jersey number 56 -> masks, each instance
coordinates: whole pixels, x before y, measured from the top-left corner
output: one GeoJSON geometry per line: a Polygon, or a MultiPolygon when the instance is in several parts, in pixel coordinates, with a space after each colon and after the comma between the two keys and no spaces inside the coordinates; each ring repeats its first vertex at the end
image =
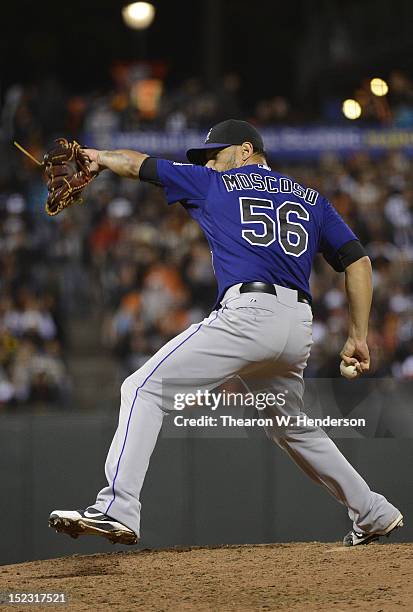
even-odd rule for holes
{"type": "Polygon", "coordinates": [[[298,257],[307,250],[308,242],[308,233],[301,223],[296,219],[309,221],[309,213],[301,203],[286,201],[276,208],[276,222],[265,210],[274,210],[274,204],[272,200],[239,197],[241,220],[242,224],[259,224],[263,229],[263,233],[253,229],[242,229],[242,238],[253,245],[267,247],[277,240],[286,254],[298,257]],[[291,220],[291,215],[296,221],[291,220]]]}

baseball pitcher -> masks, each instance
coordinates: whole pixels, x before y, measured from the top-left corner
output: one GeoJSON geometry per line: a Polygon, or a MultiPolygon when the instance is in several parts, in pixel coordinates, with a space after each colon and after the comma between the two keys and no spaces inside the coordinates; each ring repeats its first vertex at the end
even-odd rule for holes
{"type": "MultiPolygon", "coordinates": [[[[216,387],[230,377],[238,376],[247,381],[265,379],[274,394],[288,392],[288,400],[284,405],[268,406],[264,411],[266,417],[278,414],[294,417],[303,417],[303,376],[312,344],[312,314],[309,278],[314,257],[318,251],[337,272],[344,272],[349,309],[348,337],[340,355],[345,367],[354,366],[358,376],[369,370],[369,351],[366,341],[372,293],[371,264],[359,240],[327,200],[317,192],[271,169],[267,164],[263,141],[256,129],[245,121],[227,120],[212,127],[202,147],[187,151],[188,164],[159,159],[131,150],[103,151],[84,149],[80,152],[89,159],[88,176],[95,176],[106,168],[120,176],[138,179],[163,187],[169,206],[179,202],[200,225],[210,246],[218,290],[216,305],[209,316],[172,339],[122,384],[119,421],[105,464],[107,484],[85,510],[56,510],[50,514],[49,525],[74,537],[84,534],[97,534],[114,542],[133,544],[138,541],[140,532],[140,493],[152,453],[165,416],[173,409],[173,386],[161,385],[164,380],[182,380],[181,392],[189,393],[216,387]]],[[[322,429],[303,425],[277,425],[266,427],[267,436],[281,447],[311,479],[322,485],[347,508],[353,526],[342,542],[346,546],[366,544],[402,526],[402,514],[381,494],[373,492],[322,429]]],[[[49,188],[53,191],[55,172],[49,176],[49,188]]]]}

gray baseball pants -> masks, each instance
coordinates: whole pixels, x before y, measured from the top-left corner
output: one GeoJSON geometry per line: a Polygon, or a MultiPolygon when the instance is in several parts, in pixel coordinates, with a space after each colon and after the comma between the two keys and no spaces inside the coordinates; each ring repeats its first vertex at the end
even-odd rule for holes
{"type": "MultiPolygon", "coordinates": [[[[236,374],[246,381],[263,379],[271,381],[269,390],[276,394],[288,390],[288,399],[284,406],[266,407],[262,416],[284,415],[303,416],[304,371],[310,352],[312,341],[312,311],[308,305],[297,301],[296,292],[276,285],[277,296],[260,293],[239,293],[240,283],[227,291],[222,302],[222,308],[213,312],[199,324],[194,324],[170,341],[122,384],[119,423],[108,453],[105,468],[108,485],[99,492],[93,507],[126,525],[139,535],[141,505],[139,497],[152,453],[165,416],[173,407],[173,385],[163,385],[162,380],[182,380],[179,393],[188,393],[214,388],[236,374]],[[205,386],[205,379],[214,382],[205,386]]],[[[400,512],[381,495],[372,491],[323,430],[317,427],[292,426],[274,426],[266,428],[266,435],[284,449],[304,472],[316,482],[324,486],[338,501],[346,506],[356,531],[367,532],[385,529],[400,512]]]]}

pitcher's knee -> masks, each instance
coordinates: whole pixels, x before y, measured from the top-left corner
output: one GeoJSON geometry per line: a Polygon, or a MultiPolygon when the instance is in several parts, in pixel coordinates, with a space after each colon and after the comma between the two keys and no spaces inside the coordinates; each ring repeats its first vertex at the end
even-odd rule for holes
{"type": "Polygon", "coordinates": [[[141,370],[138,370],[126,378],[121,385],[120,389],[121,395],[121,399],[128,399],[131,395],[135,393],[138,388],[141,387],[144,382],[144,378],[141,373],[141,370]]]}
{"type": "Polygon", "coordinates": [[[148,372],[143,368],[141,368],[126,378],[123,382],[120,389],[121,391],[121,403],[126,402],[130,402],[139,391],[139,397],[156,398],[162,393],[162,384],[159,378],[155,376],[148,376],[148,372]]]}

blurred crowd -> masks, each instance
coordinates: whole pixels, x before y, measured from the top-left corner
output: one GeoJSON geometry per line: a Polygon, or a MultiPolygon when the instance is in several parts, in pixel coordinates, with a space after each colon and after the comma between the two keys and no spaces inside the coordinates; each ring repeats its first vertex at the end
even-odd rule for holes
{"type": "Polygon", "coordinates": [[[66,344],[65,332],[67,327],[61,303],[64,293],[58,270],[53,261],[54,245],[45,241],[52,237],[45,230],[43,218],[34,216],[29,212],[24,192],[12,190],[0,193],[0,406],[9,404],[58,403],[65,404],[70,398],[70,381],[68,377],[63,355],[66,344]]]}
{"type": "MultiPolygon", "coordinates": [[[[8,92],[2,110],[0,188],[0,405],[51,402],[62,406],[69,405],[74,383],[67,372],[71,353],[70,331],[73,320],[99,312],[102,316],[102,340],[96,348],[97,359],[102,345],[112,353],[118,364],[120,380],[140,366],[169,339],[208,313],[216,298],[209,249],[198,227],[178,204],[167,209],[161,189],[134,181],[121,180],[106,172],[89,186],[86,203],[50,220],[42,211],[46,192],[37,167],[19,154],[10,153],[10,136],[30,144],[30,150],[41,157],[45,140],[55,133],[75,135],[89,125],[135,128],[131,113],[118,111],[104,99],[96,98],[89,108],[81,98],[67,103],[65,116],[56,112],[57,101],[65,98],[51,82],[49,95],[43,95],[40,107],[35,89],[24,90],[18,86],[8,92]]],[[[373,262],[375,293],[369,339],[372,355],[372,376],[392,376],[398,379],[413,379],[413,160],[396,151],[377,160],[360,153],[344,161],[327,155],[317,162],[273,168],[288,173],[327,196],[363,242],[373,262]]],[[[346,337],[347,311],[342,275],[338,275],[319,257],[311,281],[314,303],[314,345],[306,376],[329,377],[338,375],[338,354],[346,337]]],[[[188,82],[183,89],[162,100],[165,118],[176,127],[195,125],[201,115],[208,124],[220,118],[212,101],[207,112],[202,104],[196,105],[198,82],[188,82]]],[[[244,116],[236,93],[240,82],[230,74],[218,105],[223,116],[244,116]]],[[[275,98],[257,104],[257,123],[283,121],[290,108],[285,100],[275,98]]]]}
{"type": "MultiPolygon", "coordinates": [[[[216,87],[207,87],[199,77],[188,78],[178,85],[170,86],[162,74],[149,65],[116,65],[112,71],[113,88],[109,91],[92,91],[81,95],[67,92],[55,78],[46,78],[30,85],[22,86],[17,84],[10,87],[2,94],[1,130],[4,137],[24,141],[34,147],[42,148],[43,143],[62,131],[70,137],[79,137],[85,133],[160,129],[173,132],[188,129],[209,129],[213,124],[232,116],[251,121],[259,127],[300,124],[315,120],[314,116],[295,106],[282,91],[275,90],[272,95],[252,100],[239,74],[232,72],[226,74],[217,82],[216,87]]],[[[376,97],[370,92],[369,78],[362,81],[354,92],[349,91],[348,96],[354,96],[360,103],[363,110],[358,126],[363,123],[404,128],[413,128],[413,82],[407,74],[399,70],[394,70],[389,76],[389,91],[386,97],[376,97]]],[[[342,115],[342,98],[326,96],[319,110],[317,121],[339,124],[350,123],[342,115]]]]}
{"type": "Polygon", "coordinates": [[[196,128],[208,129],[211,125],[229,117],[249,119],[254,115],[256,123],[263,126],[296,120],[284,95],[278,94],[256,102],[251,115],[251,109],[246,111],[241,78],[235,73],[226,74],[214,89],[206,88],[200,78],[189,78],[178,87],[166,87],[162,79],[153,78],[132,69],[123,71],[119,70],[116,75],[114,88],[109,92],[91,92],[81,95],[69,95],[55,79],[46,79],[35,84],[23,86],[15,84],[4,93],[1,115],[2,131],[6,137],[30,142],[31,146],[41,148],[43,142],[47,141],[60,131],[72,137],[78,137],[84,133],[139,130],[152,128],[173,131],[196,128]]]}

